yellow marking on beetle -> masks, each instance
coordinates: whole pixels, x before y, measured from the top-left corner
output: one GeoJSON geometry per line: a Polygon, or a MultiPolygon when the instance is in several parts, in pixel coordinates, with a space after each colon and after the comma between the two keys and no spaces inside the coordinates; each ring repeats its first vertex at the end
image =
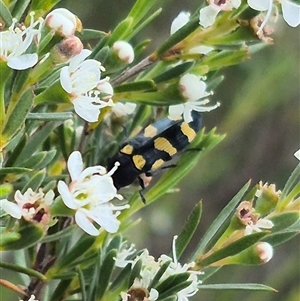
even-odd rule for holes
{"type": "Polygon", "coordinates": [[[165,160],[159,159],[155,161],[152,166],[151,169],[155,170],[156,169],[157,169],[163,165],[164,161],[165,160]]]}
{"type": "Polygon", "coordinates": [[[145,166],[146,162],[146,160],[142,157],[144,156],[138,155],[134,155],[132,158],[134,164],[136,168],[140,170],[145,166]]]}
{"type": "Polygon", "coordinates": [[[190,142],[195,138],[196,134],[196,132],[187,124],[189,123],[183,122],[181,125],[181,129],[182,133],[186,136],[189,142],[190,142]]]}
{"type": "Polygon", "coordinates": [[[159,137],[154,140],[154,145],[156,149],[167,152],[171,157],[177,153],[177,149],[173,147],[171,143],[165,138],[161,137],[159,137]]]}
{"type": "Polygon", "coordinates": [[[157,128],[156,128],[152,125],[150,125],[146,127],[144,131],[144,136],[148,138],[150,138],[154,137],[157,133],[157,128]]]}
{"type": "Polygon", "coordinates": [[[124,146],[120,151],[120,152],[125,154],[130,155],[133,153],[133,146],[132,146],[128,144],[124,146]]]}

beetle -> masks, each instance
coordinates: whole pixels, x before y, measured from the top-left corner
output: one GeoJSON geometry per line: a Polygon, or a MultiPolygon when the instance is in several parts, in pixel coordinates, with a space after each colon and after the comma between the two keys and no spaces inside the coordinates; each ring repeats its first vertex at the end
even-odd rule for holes
{"type": "Polygon", "coordinates": [[[108,160],[108,171],[114,166],[117,161],[121,164],[113,174],[112,178],[115,186],[118,190],[123,187],[130,185],[137,179],[138,179],[143,190],[145,187],[142,175],[151,176],[153,172],[163,167],[164,163],[171,160],[172,158],[187,147],[193,140],[201,128],[202,118],[200,113],[196,111],[191,112],[192,121],[188,123],[181,118],[174,120],[166,117],[155,122],[149,125],[136,136],[121,145],[117,154],[108,160]]]}

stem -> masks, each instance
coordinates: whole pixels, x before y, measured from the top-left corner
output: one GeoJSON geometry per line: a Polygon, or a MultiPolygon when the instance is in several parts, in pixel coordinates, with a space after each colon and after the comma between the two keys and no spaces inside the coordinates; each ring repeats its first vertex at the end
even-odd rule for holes
{"type": "Polygon", "coordinates": [[[124,82],[130,78],[136,75],[147,68],[149,66],[155,63],[156,60],[153,57],[153,55],[150,55],[144,59],[136,65],[131,68],[124,71],[123,73],[112,80],[111,83],[114,86],[116,86],[124,82]]]}

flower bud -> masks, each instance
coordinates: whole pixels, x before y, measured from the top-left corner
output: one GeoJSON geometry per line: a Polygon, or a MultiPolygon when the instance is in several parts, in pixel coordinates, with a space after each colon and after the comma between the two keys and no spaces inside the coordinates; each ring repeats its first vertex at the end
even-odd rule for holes
{"type": "Polygon", "coordinates": [[[276,206],[279,200],[280,195],[282,191],[276,191],[276,187],[275,184],[268,185],[266,182],[263,186],[262,183],[263,182],[259,182],[259,186],[257,191],[256,194],[257,198],[255,207],[256,211],[262,215],[266,215],[270,213],[276,206]]]}
{"type": "Polygon", "coordinates": [[[58,8],[49,13],[46,17],[45,21],[46,25],[52,29],[53,29],[60,35],[64,37],[71,36],[69,35],[74,35],[76,29],[80,30],[81,28],[81,23],[79,19],[72,13],[68,10],[64,8],[58,8]]]}
{"type": "Polygon", "coordinates": [[[263,242],[258,242],[241,252],[236,255],[225,258],[213,264],[215,266],[229,265],[233,264],[244,265],[258,265],[266,263],[272,259],[273,255],[273,248],[269,243],[263,242]]]}
{"type": "Polygon", "coordinates": [[[124,41],[118,41],[114,43],[112,48],[113,50],[117,55],[120,60],[125,63],[128,64],[132,63],[134,59],[134,51],[132,47],[128,42],[124,41]]]}
{"type": "Polygon", "coordinates": [[[54,61],[58,63],[62,63],[67,61],[76,55],[78,55],[83,49],[83,45],[81,41],[78,37],[74,36],[70,36],[64,39],[59,43],[51,50],[51,54],[53,55],[54,61]]]}

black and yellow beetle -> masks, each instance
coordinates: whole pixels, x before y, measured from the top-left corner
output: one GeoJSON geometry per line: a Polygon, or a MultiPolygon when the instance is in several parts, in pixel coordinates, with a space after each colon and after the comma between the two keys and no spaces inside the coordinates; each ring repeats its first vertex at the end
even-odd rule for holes
{"type": "Polygon", "coordinates": [[[192,121],[188,123],[181,118],[177,120],[172,120],[167,117],[157,121],[148,126],[132,139],[121,145],[118,153],[108,161],[108,171],[112,168],[117,161],[121,164],[112,176],[114,184],[117,189],[130,185],[138,178],[143,189],[145,186],[141,176],[143,174],[150,177],[154,171],[162,167],[164,163],[170,160],[181,151],[185,149],[192,141],[195,137],[201,126],[201,114],[195,111],[191,111],[192,121]]]}

